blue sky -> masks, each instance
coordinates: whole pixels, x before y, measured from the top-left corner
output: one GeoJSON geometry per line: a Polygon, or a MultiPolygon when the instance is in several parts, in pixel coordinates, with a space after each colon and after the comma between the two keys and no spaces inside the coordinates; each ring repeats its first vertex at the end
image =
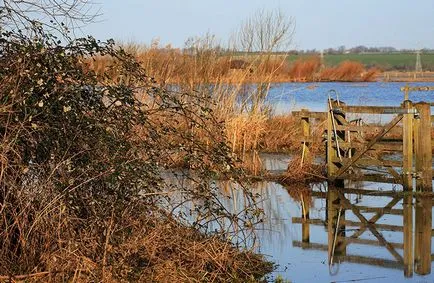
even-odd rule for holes
{"type": "Polygon", "coordinates": [[[105,0],[98,5],[102,14],[98,21],[82,29],[84,34],[91,34],[100,39],[113,38],[117,40],[149,43],[154,38],[159,38],[162,44],[170,43],[176,47],[182,47],[187,38],[193,36],[200,36],[208,32],[215,35],[223,45],[243,20],[253,14],[259,9],[280,9],[285,15],[294,17],[296,21],[296,26],[292,49],[321,49],[341,46],[352,47],[357,45],[376,46],[392,46],[398,48],[434,48],[434,0],[323,0],[301,0],[297,1],[287,0],[173,0],[105,0]]]}

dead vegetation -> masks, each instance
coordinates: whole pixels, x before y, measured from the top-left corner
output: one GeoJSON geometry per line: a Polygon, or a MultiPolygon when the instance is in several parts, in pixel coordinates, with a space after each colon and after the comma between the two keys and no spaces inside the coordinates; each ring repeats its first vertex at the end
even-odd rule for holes
{"type": "Polygon", "coordinates": [[[30,38],[20,33],[6,32],[0,36],[0,93],[2,104],[0,111],[0,170],[0,280],[11,282],[19,281],[62,282],[202,281],[215,282],[240,282],[261,280],[272,268],[262,257],[239,249],[247,241],[241,231],[248,229],[262,217],[260,211],[255,209],[255,198],[245,186],[241,186],[246,200],[246,208],[235,216],[222,205],[219,189],[211,184],[211,180],[218,174],[237,180],[244,175],[236,168],[234,159],[224,137],[224,129],[210,108],[213,102],[199,93],[171,91],[161,87],[150,78],[133,57],[114,46],[113,42],[98,42],[92,38],[79,39],[65,46],[38,27],[30,38]],[[182,172],[188,183],[175,185],[162,177],[178,161],[187,169],[182,172]],[[95,73],[90,68],[83,68],[82,60],[94,56],[108,58],[111,63],[95,73]],[[180,214],[170,210],[175,192],[182,192],[183,203],[194,203],[195,207],[180,214]],[[211,230],[209,223],[219,228],[211,230]]]}

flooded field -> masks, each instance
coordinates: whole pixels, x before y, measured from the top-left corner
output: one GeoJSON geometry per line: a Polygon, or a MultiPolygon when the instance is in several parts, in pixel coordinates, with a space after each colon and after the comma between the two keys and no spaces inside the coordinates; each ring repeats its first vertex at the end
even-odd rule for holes
{"type": "MultiPolygon", "coordinates": [[[[432,194],[413,196],[404,195],[401,186],[397,185],[367,182],[345,182],[345,193],[327,187],[327,183],[312,184],[303,188],[290,186],[286,187],[274,182],[263,181],[252,184],[249,188],[259,196],[258,202],[265,215],[264,222],[256,226],[256,235],[255,250],[277,264],[278,268],[271,276],[270,281],[281,278],[296,282],[356,282],[360,281],[373,282],[433,282],[434,275],[430,273],[433,266],[431,259],[434,253],[433,245],[426,244],[432,242],[433,229],[432,220],[432,194]],[[412,257],[416,260],[414,265],[408,262],[413,262],[412,257]]],[[[237,213],[244,208],[245,198],[238,185],[227,182],[216,182],[222,193],[221,201],[228,210],[237,213]]],[[[275,154],[263,154],[263,165],[272,172],[279,172],[285,169],[290,156],[275,154]]]]}
{"type": "MultiPolygon", "coordinates": [[[[289,83],[275,84],[271,89],[267,99],[272,105],[276,113],[281,114],[288,113],[293,110],[299,110],[302,108],[307,108],[312,111],[326,111],[327,105],[327,99],[329,94],[334,98],[338,97],[347,104],[356,105],[366,105],[397,106],[401,104],[404,98],[404,93],[399,89],[407,84],[400,82],[383,83],[381,82],[359,83],[334,83],[289,83]]],[[[418,92],[410,93],[409,99],[415,102],[420,101],[434,101],[434,92],[418,92]]],[[[419,83],[411,83],[411,86],[424,86],[433,85],[434,83],[419,83]]]]}
{"type": "MultiPolygon", "coordinates": [[[[432,217],[432,196],[413,200],[412,205],[404,207],[403,195],[392,191],[400,191],[397,187],[382,184],[366,183],[350,184],[354,189],[343,195],[348,203],[341,207],[333,203],[338,193],[326,192],[326,184],[311,185],[312,191],[297,192],[274,183],[258,183],[256,189],[263,197],[262,206],[267,216],[267,220],[258,231],[259,244],[258,250],[280,265],[275,275],[297,282],[311,282],[315,280],[322,282],[350,282],[366,280],[370,282],[410,281],[419,282],[432,282],[433,274],[423,276],[416,274],[411,277],[405,277],[404,231],[410,229],[414,238],[421,237],[418,241],[432,241],[432,225],[429,221],[429,227],[416,226],[404,222],[404,214],[410,211],[415,215],[415,206],[426,217],[432,217]],[[341,224],[336,235],[336,216],[340,217],[339,221],[341,224]],[[429,207],[424,206],[422,212],[419,204],[428,201],[429,207]],[[333,219],[333,213],[335,223],[328,223],[327,218],[333,219]],[[372,224],[366,224],[366,219],[372,224]]],[[[431,258],[433,251],[422,248],[420,257],[429,257],[430,267],[424,266],[425,272],[432,267],[431,258]]]]}

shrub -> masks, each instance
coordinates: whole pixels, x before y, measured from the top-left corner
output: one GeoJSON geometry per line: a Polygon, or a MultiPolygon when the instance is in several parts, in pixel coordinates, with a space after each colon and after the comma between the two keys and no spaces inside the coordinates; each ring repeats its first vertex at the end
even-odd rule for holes
{"type": "MultiPolygon", "coordinates": [[[[217,188],[209,181],[216,174],[227,174],[235,178],[239,172],[235,170],[219,124],[208,107],[209,101],[193,94],[170,92],[158,86],[153,79],[147,76],[136,60],[121,49],[115,48],[112,41],[100,42],[90,37],[73,41],[65,46],[39,28],[35,28],[31,38],[20,33],[6,32],[0,36],[0,131],[2,140],[0,155],[0,272],[12,280],[19,274],[47,275],[49,280],[109,281],[132,280],[146,268],[152,265],[155,258],[148,255],[149,234],[160,225],[174,228],[164,231],[176,233],[185,229],[181,224],[172,225],[174,216],[168,208],[172,202],[169,196],[182,191],[182,203],[195,202],[195,209],[189,212],[195,216],[196,222],[188,226],[207,232],[207,222],[201,220],[212,221],[222,229],[215,231],[215,237],[221,241],[228,233],[223,223],[232,223],[242,229],[244,223],[254,223],[257,211],[250,207],[239,218],[232,215],[221,206],[217,188]],[[187,176],[193,182],[187,187],[172,186],[162,176],[173,164],[173,156],[181,157],[184,165],[196,170],[187,176]],[[98,75],[83,64],[97,57],[109,57],[109,63],[99,69],[98,75]],[[195,138],[200,131],[201,139],[195,138]]],[[[247,200],[253,205],[253,196],[246,191],[247,200]]],[[[171,252],[172,243],[167,242],[167,252],[171,252]]],[[[197,241],[194,235],[187,244],[197,241]]]]}

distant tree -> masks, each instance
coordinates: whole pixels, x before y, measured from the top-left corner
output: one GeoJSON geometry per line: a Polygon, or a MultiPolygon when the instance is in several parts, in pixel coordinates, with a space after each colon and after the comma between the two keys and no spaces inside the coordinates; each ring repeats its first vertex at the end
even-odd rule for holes
{"type": "Polygon", "coordinates": [[[343,54],[345,52],[346,48],[344,45],[342,45],[338,47],[337,51],[339,54],[343,54]]]}
{"type": "Polygon", "coordinates": [[[295,19],[292,17],[288,17],[280,10],[274,10],[270,11],[264,10],[259,10],[253,15],[245,20],[241,25],[235,36],[236,39],[234,43],[236,49],[249,52],[272,52],[284,50],[287,51],[292,41],[295,29],[295,19]]]}

